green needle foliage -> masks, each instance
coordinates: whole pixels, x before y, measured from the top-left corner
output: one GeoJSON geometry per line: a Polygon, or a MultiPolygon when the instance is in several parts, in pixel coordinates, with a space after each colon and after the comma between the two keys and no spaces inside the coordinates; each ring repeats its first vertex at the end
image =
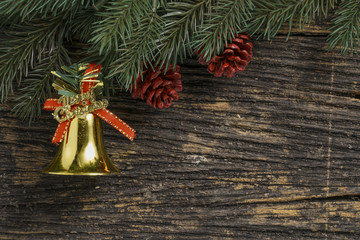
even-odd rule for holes
{"type": "Polygon", "coordinates": [[[329,44],[329,48],[340,48],[343,54],[347,54],[349,52],[356,52],[359,50],[360,42],[360,2],[357,0],[349,0],[341,2],[339,9],[336,12],[333,21],[334,26],[331,28],[332,32],[329,36],[328,40],[329,44]]]}
{"type": "Polygon", "coordinates": [[[278,0],[272,1],[262,0],[254,1],[255,7],[252,16],[253,16],[246,29],[251,34],[259,33],[257,37],[263,37],[270,39],[274,37],[285,23],[288,23],[289,27],[288,32],[290,33],[295,22],[302,29],[305,23],[309,23],[316,17],[323,16],[327,17],[329,9],[334,9],[336,0],[330,0],[326,1],[322,0],[305,0],[301,1],[297,0],[278,0]]]}
{"type": "Polygon", "coordinates": [[[252,1],[244,0],[239,0],[235,1],[229,0],[220,0],[204,14],[205,16],[204,24],[201,24],[195,33],[194,39],[191,44],[196,51],[201,49],[200,54],[205,60],[209,60],[218,54],[223,49],[223,45],[231,40],[238,33],[244,31],[244,29],[251,16],[251,12],[253,9],[253,5],[252,1]]]}
{"type": "Polygon", "coordinates": [[[43,17],[52,16],[57,16],[57,15],[67,11],[72,10],[76,12],[84,6],[88,6],[94,4],[94,1],[78,0],[53,0],[55,1],[43,0],[30,1],[22,0],[18,1],[10,0],[2,0],[0,6],[0,17],[2,20],[1,24],[5,24],[10,22],[23,22],[27,20],[30,20],[40,15],[43,17]]]}
{"type": "Polygon", "coordinates": [[[157,49],[158,40],[163,30],[163,25],[161,19],[158,14],[159,5],[155,5],[153,9],[146,15],[140,19],[140,22],[133,34],[127,43],[123,43],[119,50],[119,57],[111,63],[110,72],[107,78],[114,78],[124,89],[128,89],[132,87],[131,85],[132,81],[128,81],[129,79],[133,79],[138,76],[142,71],[144,66],[147,67],[152,67],[152,62],[154,58],[153,51],[157,49]]]}
{"type": "Polygon", "coordinates": [[[189,54],[193,54],[193,50],[189,45],[191,36],[197,29],[197,24],[204,20],[198,17],[203,16],[199,11],[204,9],[209,0],[205,0],[196,1],[189,0],[169,3],[165,13],[162,17],[164,24],[164,30],[160,36],[158,46],[158,50],[155,55],[156,57],[156,64],[165,65],[167,69],[171,63],[176,64],[178,58],[182,60],[189,54]]]}
{"type": "Polygon", "coordinates": [[[122,1],[107,1],[105,5],[95,14],[101,18],[93,23],[92,32],[92,37],[89,42],[91,43],[93,48],[99,51],[101,55],[105,50],[106,54],[119,48],[119,46],[128,38],[132,35],[135,26],[139,25],[141,17],[147,13],[152,8],[151,2],[144,0],[124,0],[122,1]]]}
{"type": "Polygon", "coordinates": [[[66,24],[62,20],[62,16],[58,16],[53,18],[36,19],[30,24],[14,25],[8,30],[3,32],[4,36],[1,38],[0,45],[0,84],[1,100],[2,102],[6,100],[9,93],[13,93],[13,83],[17,81],[18,84],[20,84],[22,77],[27,75],[30,69],[42,61],[43,52],[47,51],[51,52],[55,46],[62,45],[63,40],[65,33],[66,24]]]}
{"type": "MultiPolygon", "coordinates": [[[[89,30],[93,28],[95,22],[99,22],[100,18],[99,16],[95,15],[96,10],[93,8],[86,8],[88,9],[83,9],[78,12],[78,14],[76,14],[76,18],[71,19],[71,24],[70,33],[72,34],[72,38],[74,38],[78,40],[78,41],[82,43],[86,43],[90,42],[93,36],[91,31],[89,30]]],[[[97,51],[95,47],[94,49],[95,53],[97,51]]]]}
{"type": "Polygon", "coordinates": [[[46,98],[51,95],[50,84],[53,78],[50,70],[59,70],[61,65],[71,65],[70,56],[74,62],[94,62],[102,64],[105,89],[107,93],[115,84],[126,90],[132,91],[136,78],[147,68],[162,66],[168,67],[177,63],[199,51],[199,55],[208,60],[220,53],[236,34],[246,32],[253,36],[270,39],[276,36],[281,28],[287,26],[289,35],[294,27],[303,28],[305,24],[312,24],[316,18],[328,17],[330,12],[335,12],[332,21],[331,33],[328,38],[329,49],[340,49],[342,53],[357,53],[360,45],[360,4],[358,0],[198,0],[41,0],[34,1],[21,0],[3,0],[0,5],[0,101],[5,102],[10,94],[15,93],[19,103],[14,107],[14,112],[23,119],[33,119],[41,113],[41,107],[46,98]]]}
{"type": "Polygon", "coordinates": [[[55,77],[51,73],[51,71],[56,70],[60,70],[61,66],[70,64],[70,59],[68,55],[67,50],[62,46],[55,48],[52,52],[44,52],[43,55],[42,61],[29,71],[23,81],[22,87],[19,91],[19,97],[17,98],[18,104],[14,105],[13,111],[20,119],[25,120],[29,120],[29,123],[42,113],[41,112],[42,106],[45,101],[51,94],[51,85],[55,77]]]}

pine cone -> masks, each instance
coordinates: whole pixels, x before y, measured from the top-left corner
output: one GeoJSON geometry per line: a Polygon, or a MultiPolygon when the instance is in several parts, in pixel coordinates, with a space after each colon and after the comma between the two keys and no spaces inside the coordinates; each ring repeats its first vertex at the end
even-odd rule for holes
{"type": "Polygon", "coordinates": [[[202,65],[208,65],[207,70],[215,76],[220,78],[223,74],[228,77],[233,77],[236,72],[240,72],[244,71],[246,67],[251,60],[253,55],[252,51],[253,45],[249,40],[249,36],[242,34],[238,34],[227,46],[225,45],[224,51],[213,59],[208,62],[204,61],[203,57],[200,58],[199,61],[202,65]]]}
{"type": "Polygon", "coordinates": [[[142,72],[143,78],[139,76],[136,81],[136,87],[134,86],[132,96],[134,98],[140,97],[143,101],[146,97],[146,103],[156,108],[167,108],[171,106],[173,100],[179,100],[178,92],[182,91],[182,84],[181,79],[180,68],[177,64],[174,70],[171,64],[166,74],[164,73],[165,67],[160,68],[156,67],[155,69],[147,69],[142,72]]]}

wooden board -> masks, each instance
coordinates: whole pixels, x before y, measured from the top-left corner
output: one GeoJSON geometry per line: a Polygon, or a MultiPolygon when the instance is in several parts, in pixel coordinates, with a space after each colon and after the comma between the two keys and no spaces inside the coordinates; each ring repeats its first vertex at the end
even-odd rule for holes
{"type": "Polygon", "coordinates": [[[360,239],[360,233],[360,143],[360,115],[359,56],[343,57],[339,54],[326,51],[326,30],[322,29],[318,35],[315,30],[299,31],[286,42],[284,36],[270,41],[255,41],[254,58],[246,71],[231,79],[213,77],[193,59],[183,64],[181,69],[184,88],[179,101],[167,110],[155,110],[125,93],[111,97],[109,109],[137,130],[137,139],[132,143],[109,126],[105,125],[104,134],[107,150],[111,158],[122,171],[119,175],[103,177],[56,176],[42,174],[41,170],[49,164],[57,149],[50,141],[57,124],[49,112],[44,112],[39,121],[29,127],[12,116],[10,110],[15,101],[1,105],[0,122],[0,239],[226,239],[360,239]]]}

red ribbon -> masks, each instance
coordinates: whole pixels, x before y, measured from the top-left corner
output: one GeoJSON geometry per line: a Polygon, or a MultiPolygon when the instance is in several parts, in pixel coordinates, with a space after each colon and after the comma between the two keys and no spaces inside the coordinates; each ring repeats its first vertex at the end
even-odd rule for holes
{"type": "MultiPolygon", "coordinates": [[[[97,110],[93,111],[92,114],[96,115],[108,123],[124,135],[130,140],[133,141],[135,134],[135,130],[133,129],[110,111],[104,108],[97,110]]],[[[59,123],[59,124],[52,139],[52,143],[58,143],[62,142],[67,131],[71,123],[72,118],[63,122],[59,123]]],[[[47,99],[44,105],[43,110],[54,110],[58,107],[62,107],[62,103],[58,103],[58,99],[47,99]]],[[[96,86],[96,82],[84,81],[81,86],[81,93],[85,93],[91,91],[92,87],[96,86]]],[[[97,73],[101,71],[101,65],[90,64],[88,69],[86,69],[85,74],[90,73],[90,74],[97,73]]],[[[96,80],[96,77],[95,77],[87,80],[96,80]]]]}

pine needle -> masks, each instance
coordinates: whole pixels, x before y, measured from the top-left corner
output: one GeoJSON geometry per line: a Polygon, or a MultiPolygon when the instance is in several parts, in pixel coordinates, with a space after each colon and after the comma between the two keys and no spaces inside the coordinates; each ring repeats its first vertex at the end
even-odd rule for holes
{"type": "Polygon", "coordinates": [[[246,0],[239,0],[235,1],[227,0],[219,0],[211,9],[208,13],[205,14],[205,20],[204,22],[195,33],[195,37],[191,44],[196,51],[201,50],[200,54],[204,59],[209,60],[220,52],[223,48],[224,44],[228,43],[236,34],[241,32],[245,25],[245,24],[250,18],[253,7],[252,1],[246,0]]]}
{"type": "Polygon", "coordinates": [[[28,24],[15,25],[9,30],[5,31],[5,36],[0,39],[0,88],[1,102],[6,101],[8,94],[13,92],[13,85],[16,80],[20,84],[22,77],[27,76],[29,69],[34,67],[36,63],[42,62],[43,54],[45,51],[49,51],[50,55],[53,50],[54,52],[54,46],[62,45],[64,30],[62,29],[66,28],[66,24],[62,20],[62,16],[48,19],[38,19],[28,24]]]}
{"type": "MultiPolygon", "coordinates": [[[[35,1],[20,0],[3,0],[0,5],[0,99],[3,103],[13,91],[16,82],[22,89],[17,93],[19,102],[15,109],[16,114],[23,118],[34,119],[40,112],[41,103],[50,93],[51,70],[59,70],[61,64],[69,63],[69,55],[84,62],[92,62],[101,64],[104,77],[104,89],[107,94],[116,83],[124,89],[131,91],[135,79],[140,76],[144,68],[159,66],[169,67],[199,51],[201,56],[208,60],[217,55],[236,34],[246,31],[250,34],[268,39],[275,37],[284,25],[288,26],[288,37],[295,26],[300,28],[312,23],[314,19],[328,16],[328,12],[336,7],[335,15],[332,21],[331,33],[328,38],[329,49],[340,49],[343,54],[359,51],[360,41],[360,6],[358,0],[343,0],[337,7],[337,0],[176,0],[42,0],[35,1]]],[[[66,73],[64,79],[71,78],[71,68],[65,67],[66,73]]],[[[63,82],[58,82],[57,90],[65,91],[63,82]]]]}
{"type": "Polygon", "coordinates": [[[35,65],[34,68],[30,69],[27,75],[22,82],[21,87],[18,93],[19,97],[16,99],[19,103],[15,105],[13,109],[13,113],[18,116],[22,120],[28,120],[30,123],[41,114],[42,106],[45,101],[51,94],[51,84],[53,80],[53,75],[51,74],[51,70],[56,69],[60,69],[63,65],[71,63],[67,52],[64,47],[60,46],[52,51],[51,53],[47,51],[43,53],[43,59],[42,63],[35,65]]]}
{"type": "Polygon", "coordinates": [[[334,26],[329,29],[333,31],[328,38],[329,45],[329,49],[339,48],[344,55],[348,54],[349,52],[353,53],[357,53],[360,48],[360,4],[358,0],[350,0],[346,1],[342,1],[340,8],[336,12],[333,21],[334,26]]]}
{"type": "Polygon", "coordinates": [[[151,10],[151,1],[143,0],[119,0],[115,1],[108,1],[96,15],[100,20],[95,21],[92,28],[92,37],[89,42],[91,43],[92,49],[96,49],[100,55],[104,53],[106,54],[119,48],[119,46],[125,42],[125,40],[131,36],[133,32],[133,27],[139,23],[142,16],[151,10]]]}
{"type": "Polygon", "coordinates": [[[247,31],[252,35],[258,35],[258,37],[263,37],[269,40],[274,37],[285,23],[289,23],[288,38],[292,30],[294,23],[298,24],[299,28],[303,28],[305,23],[309,23],[316,17],[327,16],[329,9],[333,9],[337,0],[305,0],[301,1],[297,0],[276,0],[272,1],[262,0],[253,1],[255,6],[252,17],[245,29],[247,31]]]}
{"type": "Polygon", "coordinates": [[[148,15],[141,18],[140,23],[126,45],[124,43],[119,50],[119,58],[110,65],[110,74],[106,77],[110,78],[115,77],[119,85],[125,89],[132,89],[133,82],[139,75],[142,71],[143,67],[151,67],[154,57],[152,52],[157,50],[157,39],[159,39],[163,29],[163,23],[161,19],[157,14],[156,7],[148,15]]]}
{"type": "Polygon", "coordinates": [[[89,6],[94,4],[94,0],[87,1],[85,0],[36,0],[32,1],[26,0],[16,0],[18,1],[10,0],[2,0],[0,6],[0,18],[2,21],[0,24],[11,24],[20,23],[31,20],[40,16],[43,18],[54,16],[62,15],[61,12],[66,12],[70,11],[77,12],[80,8],[89,6]]]}
{"type": "Polygon", "coordinates": [[[203,22],[202,16],[204,16],[203,11],[209,3],[209,0],[184,0],[186,1],[173,2],[169,3],[166,14],[162,16],[165,26],[164,30],[162,33],[158,42],[158,48],[154,53],[156,65],[165,65],[167,70],[170,64],[175,65],[180,58],[181,62],[188,54],[193,55],[193,49],[190,44],[190,40],[193,34],[197,30],[197,25],[203,22]]]}

